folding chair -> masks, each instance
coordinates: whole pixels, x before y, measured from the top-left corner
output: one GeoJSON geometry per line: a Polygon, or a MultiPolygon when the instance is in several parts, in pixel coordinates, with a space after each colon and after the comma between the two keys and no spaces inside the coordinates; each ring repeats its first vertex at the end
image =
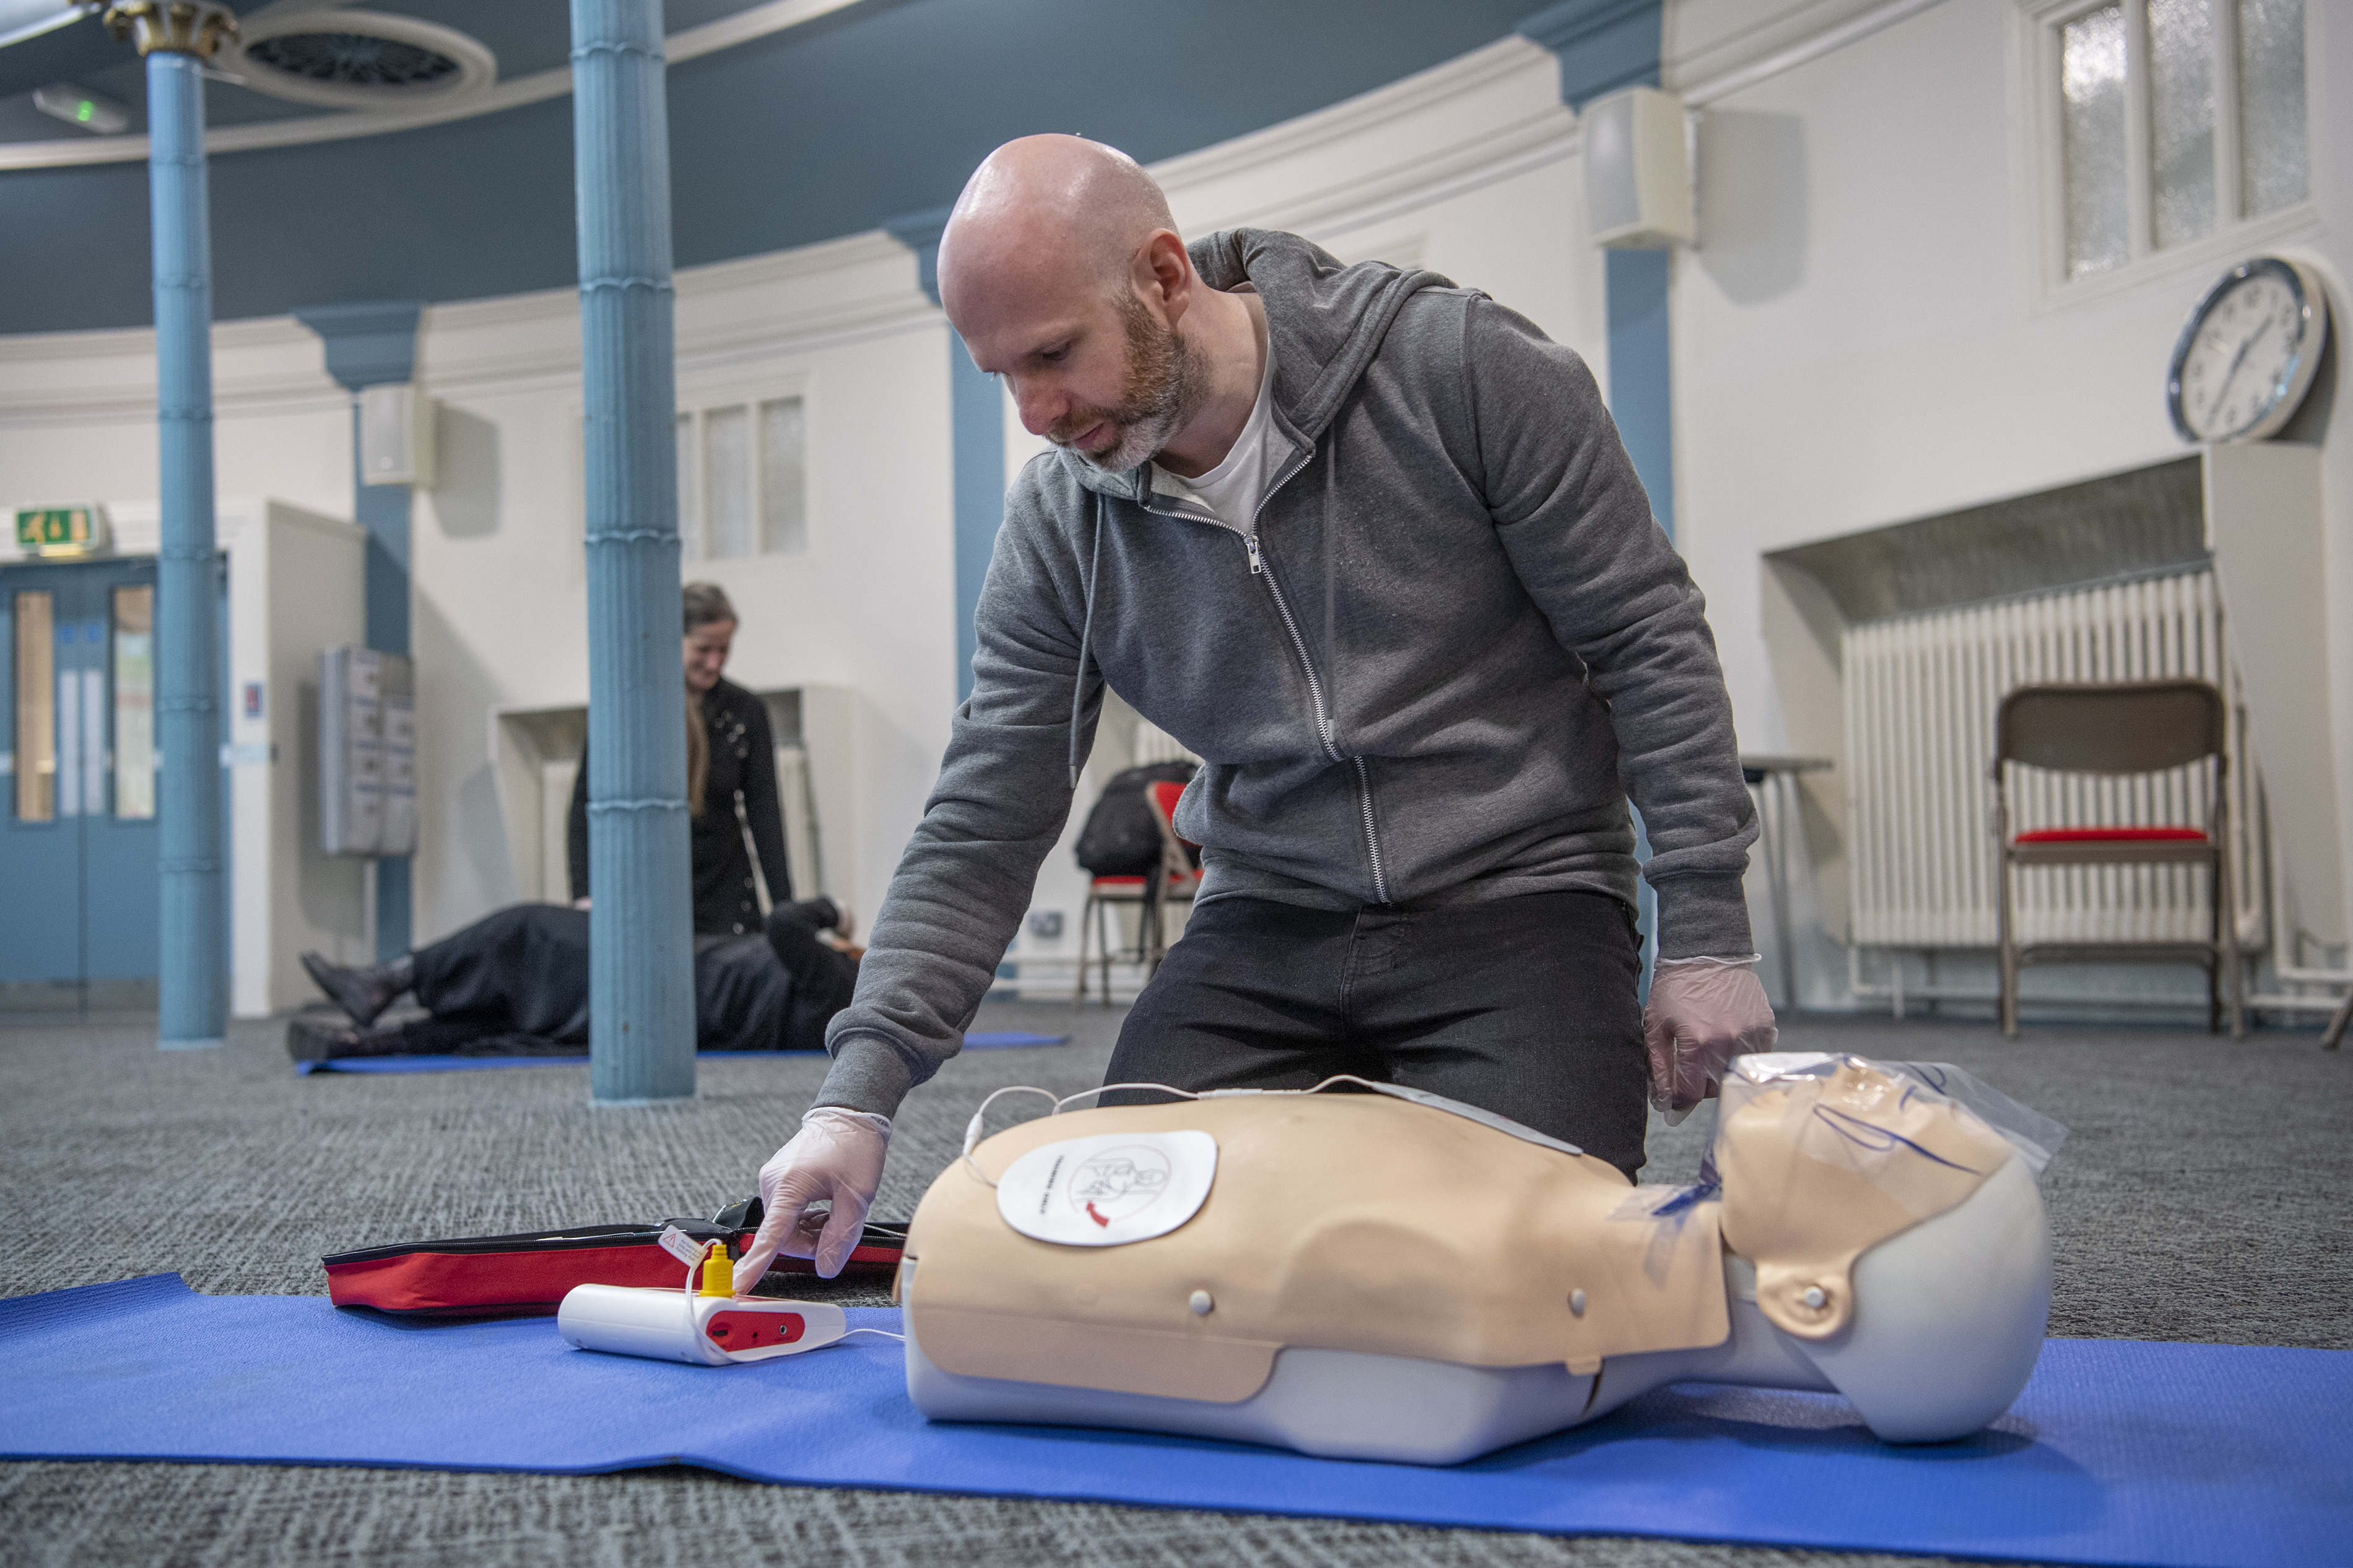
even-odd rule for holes
{"type": "Polygon", "coordinates": [[[1190,900],[1197,893],[1201,873],[1192,861],[1191,847],[1175,833],[1172,813],[1185,785],[1176,781],[1153,781],[1145,791],[1161,840],[1161,861],[1152,871],[1139,875],[1108,875],[1092,878],[1080,924],[1081,947],[1074,1002],[1083,1002],[1087,990],[1087,966],[1091,934],[1097,951],[1103,1002],[1108,1006],[1112,1000],[1110,972],[1113,945],[1107,929],[1108,910],[1120,904],[1140,905],[1135,960],[1145,967],[1147,980],[1155,973],[1166,947],[1164,910],[1171,900],[1190,900]]]}
{"type": "Polygon", "coordinates": [[[1196,895],[1203,875],[1197,862],[1198,848],[1176,834],[1172,815],[1186,785],[1175,781],[1162,780],[1150,783],[1145,793],[1162,839],[1165,869],[1160,889],[1160,907],[1155,913],[1154,949],[1149,961],[1154,973],[1166,949],[1165,911],[1169,901],[1191,901],[1196,895]]]}
{"type": "Polygon", "coordinates": [[[2000,1024],[2006,1037],[2018,1033],[2019,971],[2028,963],[2105,962],[2195,963],[2209,971],[2209,1030],[2219,1030],[2226,1006],[2232,1037],[2244,1036],[2243,1000],[2227,828],[2227,710],[2219,689],[2200,679],[2172,679],[2129,683],[2029,686],[2013,690],[2000,703],[1992,772],[1999,862],[1998,931],[2000,953],[2000,1024]],[[2082,942],[2019,943],[2015,907],[2016,871],[2022,868],[2135,864],[2197,866],[2207,869],[2211,896],[2211,934],[2205,942],[2082,942]],[[2202,761],[2208,764],[2209,805],[2203,825],[2050,827],[2012,835],[2008,764],[2108,776],[2158,773],[2202,761]]]}

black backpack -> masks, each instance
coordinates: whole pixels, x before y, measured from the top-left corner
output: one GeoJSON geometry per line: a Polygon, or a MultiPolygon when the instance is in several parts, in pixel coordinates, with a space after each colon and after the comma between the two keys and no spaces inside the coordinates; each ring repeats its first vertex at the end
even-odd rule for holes
{"type": "Polygon", "coordinates": [[[1195,763],[1180,761],[1134,766],[1113,776],[1091,811],[1075,849],[1079,865],[1094,877],[1149,875],[1160,867],[1162,848],[1158,827],[1146,795],[1147,784],[1163,780],[1188,784],[1198,771],[1195,763]]]}

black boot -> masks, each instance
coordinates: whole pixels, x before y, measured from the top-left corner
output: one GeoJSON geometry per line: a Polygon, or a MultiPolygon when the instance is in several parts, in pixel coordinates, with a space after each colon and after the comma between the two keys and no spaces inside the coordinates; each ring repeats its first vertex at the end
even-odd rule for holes
{"type": "Polygon", "coordinates": [[[290,1057],[297,1062],[312,1062],[350,1058],[404,1054],[412,1048],[406,1032],[399,1028],[364,1028],[336,1025],[314,1016],[298,1016],[289,1023],[286,1045],[290,1057]]]}
{"type": "Polygon", "coordinates": [[[316,952],[301,954],[301,964],[319,988],[362,1029],[365,1029],[399,996],[412,988],[415,977],[413,959],[406,955],[390,964],[357,965],[336,965],[316,952]]]}

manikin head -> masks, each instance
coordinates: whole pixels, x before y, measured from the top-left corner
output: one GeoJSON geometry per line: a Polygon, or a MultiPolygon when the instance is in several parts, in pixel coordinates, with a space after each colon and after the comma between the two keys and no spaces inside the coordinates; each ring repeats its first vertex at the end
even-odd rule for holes
{"type": "Polygon", "coordinates": [[[2006,1410],[2025,1384],[2042,1349],[2052,1289],[2052,1249],[2034,1178],[2065,1131],[1951,1068],[1794,1053],[1739,1058],[1725,1083],[1713,1156],[1723,1184],[1722,1228],[1726,1248],[1750,1265],[1756,1305],[1789,1345],[1853,1403],[1875,1433],[1886,1441],[1939,1441],[1978,1431],[2006,1410]]]}
{"type": "Polygon", "coordinates": [[[981,370],[1005,378],[1026,426],[1107,472],[1124,472],[1154,457],[1194,417],[1208,392],[1203,354],[1184,326],[1187,311],[1202,289],[1160,189],[1132,158],[1074,135],[1039,135],[1007,142],[980,164],[957,200],[939,245],[938,277],[944,308],[981,370]]]}

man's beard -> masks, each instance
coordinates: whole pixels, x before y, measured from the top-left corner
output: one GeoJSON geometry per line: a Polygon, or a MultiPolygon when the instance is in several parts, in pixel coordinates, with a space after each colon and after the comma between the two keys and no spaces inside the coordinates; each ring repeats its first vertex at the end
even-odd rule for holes
{"type": "Polygon", "coordinates": [[[1128,354],[1119,405],[1075,410],[1048,432],[1048,438],[1103,473],[1125,473],[1156,455],[1197,411],[1201,376],[1200,352],[1155,319],[1142,302],[1123,291],[1118,300],[1128,354]],[[1113,445],[1092,455],[1070,445],[1106,421],[1113,431],[1113,445]]]}

